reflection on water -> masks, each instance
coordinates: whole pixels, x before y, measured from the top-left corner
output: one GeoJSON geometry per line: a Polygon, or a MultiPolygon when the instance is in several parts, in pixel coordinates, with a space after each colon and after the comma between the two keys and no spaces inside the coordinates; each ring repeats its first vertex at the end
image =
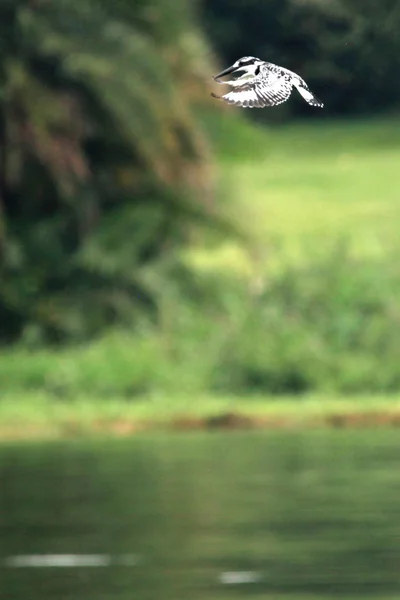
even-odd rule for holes
{"type": "Polygon", "coordinates": [[[323,431],[299,433],[240,433],[142,437],[127,441],[12,446],[0,448],[0,576],[2,595],[9,600],[48,600],[72,598],[79,600],[158,600],[225,599],[234,597],[315,599],[322,598],[400,598],[400,440],[397,432],[369,432],[323,431]]]}
{"type": "Polygon", "coordinates": [[[3,559],[3,566],[14,568],[42,568],[65,567],[69,568],[84,567],[107,567],[115,564],[119,565],[132,566],[140,564],[141,558],[134,555],[113,556],[105,554],[91,555],[57,554],[50,554],[48,555],[29,555],[9,556],[3,559]]]}

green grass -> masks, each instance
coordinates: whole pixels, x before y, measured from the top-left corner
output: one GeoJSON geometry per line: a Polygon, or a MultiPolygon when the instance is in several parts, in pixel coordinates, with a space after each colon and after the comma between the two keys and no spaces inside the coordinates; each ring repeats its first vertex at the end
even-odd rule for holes
{"type": "Polygon", "coordinates": [[[161,298],[162,327],[143,327],[141,332],[114,332],[91,344],[57,350],[16,347],[0,356],[0,418],[7,431],[23,431],[29,424],[56,433],[70,421],[90,429],[95,419],[169,422],[180,415],[208,416],[239,409],[247,414],[283,413],[313,415],[321,411],[387,409],[398,406],[398,287],[400,196],[397,183],[400,160],[400,120],[327,122],[319,118],[304,123],[261,128],[227,114],[207,117],[206,122],[215,140],[219,163],[220,201],[239,224],[244,223],[252,238],[254,254],[231,240],[218,245],[194,247],[182,257],[195,274],[194,302],[172,286],[161,298]],[[255,301],[247,279],[257,282],[259,277],[269,290],[264,304],[255,301]],[[288,396],[286,381],[302,385],[306,399],[288,396]],[[265,399],[258,388],[248,398],[244,389],[252,380],[265,388],[265,399]],[[270,387],[279,386],[280,402],[273,401],[270,387]],[[235,382],[242,382],[241,397],[234,397],[235,382]],[[351,400],[336,400],[339,394],[355,394],[351,400]],[[355,257],[364,261],[364,266],[350,262],[355,257]]]}
{"type": "MultiPolygon", "coordinates": [[[[86,394],[77,394],[73,400],[61,401],[45,392],[29,392],[22,394],[10,391],[5,393],[0,404],[0,440],[17,439],[74,437],[84,435],[129,435],[142,431],[175,428],[186,430],[208,427],[209,419],[232,415],[238,418],[246,418],[255,426],[271,428],[290,428],[327,426],[391,426],[399,423],[400,407],[400,396],[369,396],[343,399],[333,396],[308,395],[301,397],[280,397],[278,402],[274,397],[256,396],[246,399],[230,396],[197,394],[193,396],[174,394],[139,398],[134,401],[128,401],[123,397],[100,398],[86,394]],[[338,425],[334,419],[344,419],[338,425]]],[[[246,423],[238,427],[250,426],[246,423]]]]}
{"type": "MultiPolygon", "coordinates": [[[[219,182],[225,194],[234,198],[235,213],[239,222],[244,222],[252,229],[254,242],[266,248],[270,265],[283,254],[290,260],[326,253],[339,243],[346,244],[353,254],[370,258],[400,250],[398,227],[400,216],[400,196],[397,183],[400,160],[400,119],[327,122],[320,118],[310,119],[305,123],[254,129],[254,125],[238,120],[233,128],[230,115],[225,115],[216,122],[207,122],[214,137],[222,165],[219,182]]],[[[246,268],[246,260],[238,258],[238,249],[230,243],[212,255],[198,252],[193,260],[201,265],[222,263],[224,268],[230,263],[233,268],[246,268]]]]}

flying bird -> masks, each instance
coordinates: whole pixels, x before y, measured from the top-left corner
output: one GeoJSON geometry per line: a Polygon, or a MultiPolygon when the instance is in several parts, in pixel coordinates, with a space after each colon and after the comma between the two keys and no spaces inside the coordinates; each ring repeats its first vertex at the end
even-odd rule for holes
{"type": "Polygon", "coordinates": [[[215,98],[221,99],[230,104],[243,107],[254,108],[262,108],[268,106],[274,106],[285,102],[289,97],[294,86],[307,103],[316,107],[323,107],[323,103],[312,93],[304,80],[294,72],[269,62],[263,61],[254,57],[247,56],[237,60],[234,64],[213,77],[217,83],[230,85],[233,89],[222,96],[211,94],[215,98]],[[231,74],[241,73],[243,75],[228,81],[221,81],[221,77],[231,74]]]}

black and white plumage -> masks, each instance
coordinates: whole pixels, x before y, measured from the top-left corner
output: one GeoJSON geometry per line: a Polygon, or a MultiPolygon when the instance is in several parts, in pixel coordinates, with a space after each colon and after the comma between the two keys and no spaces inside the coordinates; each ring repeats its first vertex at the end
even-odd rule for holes
{"type": "Polygon", "coordinates": [[[294,72],[269,62],[263,61],[254,57],[243,57],[226,69],[213,77],[217,83],[230,85],[233,89],[220,97],[212,93],[213,97],[221,99],[230,104],[243,107],[254,108],[262,108],[268,106],[274,106],[285,102],[289,97],[294,86],[309,105],[317,107],[323,107],[323,103],[318,100],[301,77],[294,72]],[[220,78],[226,75],[244,71],[240,77],[227,81],[221,81],[220,78]]]}

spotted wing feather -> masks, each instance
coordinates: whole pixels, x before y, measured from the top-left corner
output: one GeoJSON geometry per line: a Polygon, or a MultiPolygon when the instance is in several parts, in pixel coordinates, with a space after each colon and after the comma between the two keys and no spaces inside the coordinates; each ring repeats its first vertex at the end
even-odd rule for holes
{"type": "MultiPolygon", "coordinates": [[[[236,87],[234,89],[220,97],[228,103],[238,106],[252,108],[262,108],[268,106],[272,106],[280,104],[286,101],[289,97],[293,86],[287,77],[280,73],[272,73],[267,77],[257,77],[252,81],[236,87]]],[[[219,98],[214,93],[213,96],[219,98]]]]}
{"type": "Polygon", "coordinates": [[[280,75],[287,76],[291,82],[296,88],[300,94],[306,101],[309,105],[316,107],[323,107],[324,105],[311,91],[305,81],[298,75],[294,72],[284,68],[278,66],[272,63],[266,63],[268,68],[270,72],[280,75]]]}

